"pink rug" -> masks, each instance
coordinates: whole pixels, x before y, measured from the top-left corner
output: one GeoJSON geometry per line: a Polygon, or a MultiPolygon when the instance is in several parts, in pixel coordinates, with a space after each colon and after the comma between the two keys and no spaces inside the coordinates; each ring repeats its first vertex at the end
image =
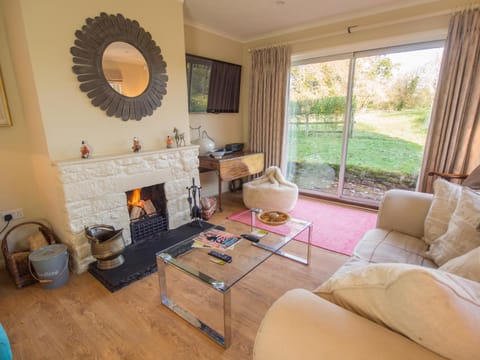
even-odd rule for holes
{"type": "MultiPolygon", "coordinates": [[[[376,223],[377,215],[374,213],[358,209],[342,206],[303,197],[298,200],[295,208],[289,213],[292,217],[313,222],[312,237],[312,245],[347,255],[352,255],[355,246],[366,231],[374,228],[376,223]]],[[[246,209],[227,217],[231,220],[240,222],[246,224],[251,224],[250,211],[246,209]]],[[[282,230],[282,226],[271,226],[265,225],[257,221],[258,227],[271,232],[279,234],[285,234],[282,230]]],[[[307,242],[307,232],[305,231],[295,239],[300,241],[307,242]]]]}

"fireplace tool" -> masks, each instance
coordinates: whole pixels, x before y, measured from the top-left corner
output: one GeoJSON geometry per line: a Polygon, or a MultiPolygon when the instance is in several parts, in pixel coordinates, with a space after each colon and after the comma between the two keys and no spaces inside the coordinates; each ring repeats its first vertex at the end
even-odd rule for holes
{"type": "Polygon", "coordinates": [[[196,185],[195,182],[195,178],[192,178],[192,186],[188,187],[187,186],[188,194],[188,200],[190,207],[190,213],[191,219],[195,222],[201,227],[202,227],[201,220],[201,209],[199,205],[200,204],[201,192],[200,193],[201,187],[196,185]]]}
{"type": "Polygon", "coordinates": [[[100,224],[85,227],[85,234],[91,245],[92,256],[97,259],[97,268],[101,270],[113,269],[123,264],[124,262],[124,258],[122,254],[125,248],[125,245],[122,233],[124,229],[115,229],[113,226],[100,224]]]}

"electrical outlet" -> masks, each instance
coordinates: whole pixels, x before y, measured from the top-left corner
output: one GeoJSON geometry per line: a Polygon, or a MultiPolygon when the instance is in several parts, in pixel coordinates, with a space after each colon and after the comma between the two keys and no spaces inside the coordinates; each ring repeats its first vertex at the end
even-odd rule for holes
{"type": "Polygon", "coordinates": [[[17,219],[24,218],[23,208],[19,208],[17,209],[10,210],[6,211],[3,211],[2,216],[2,218],[6,218],[4,217],[9,214],[12,215],[12,219],[17,219]]]}

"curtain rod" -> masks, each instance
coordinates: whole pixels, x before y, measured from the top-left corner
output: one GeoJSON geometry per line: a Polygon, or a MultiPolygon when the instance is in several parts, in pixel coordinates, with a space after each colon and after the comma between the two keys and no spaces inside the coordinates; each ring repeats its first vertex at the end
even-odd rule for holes
{"type": "Polygon", "coordinates": [[[413,16],[391,21],[387,21],[369,25],[361,25],[353,24],[348,26],[343,30],[317,35],[305,38],[277,43],[252,48],[248,48],[248,52],[279,46],[290,45],[312,41],[340,35],[350,34],[382,27],[387,26],[395,25],[412,21],[445,15],[470,8],[480,7],[480,2],[475,2],[468,5],[458,6],[454,9],[450,9],[422,15],[413,16]]]}

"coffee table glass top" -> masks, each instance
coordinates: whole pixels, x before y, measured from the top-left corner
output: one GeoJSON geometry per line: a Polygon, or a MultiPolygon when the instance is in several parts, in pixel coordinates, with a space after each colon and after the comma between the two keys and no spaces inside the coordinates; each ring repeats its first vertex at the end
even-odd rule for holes
{"type": "MultiPolygon", "coordinates": [[[[307,221],[291,218],[281,226],[282,232],[287,235],[279,235],[270,231],[257,243],[241,238],[241,234],[250,233],[257,228],[258,221],[255,217],[255,213],[251,214],[252,223],[248,225],[238,222],[227,220],[220,225],[228,232],[237,236],[240,240],[227,249],[197,248],[192,248],[193,241],[198,235],[193,236],[157,254],[163,261],[211,285],[220,291],[226,291],[268,258],[275,253],[282,253],[282,248],[294,238],[305,230],[310,231],[311,223],[307,221]],[[215,258],[207,254],[212,250],[232,256],[232,262],[221,265],[214,262],[215,258]]],[[[308,264],[308,259],[300,262],[308,264]]]]}

